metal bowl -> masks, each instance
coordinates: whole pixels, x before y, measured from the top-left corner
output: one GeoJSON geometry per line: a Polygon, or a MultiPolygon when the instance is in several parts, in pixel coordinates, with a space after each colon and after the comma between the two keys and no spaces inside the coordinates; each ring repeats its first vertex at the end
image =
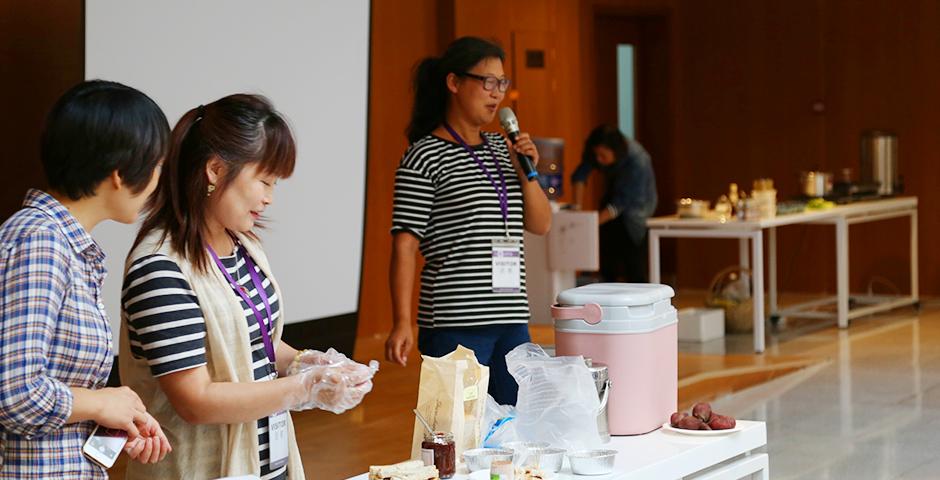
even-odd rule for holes
{"type": "Polygon", "coordinates": [[[492,462],[498,460],[512,461],[514,452],[508,449],[479,448],[463,451],[463,458],[469,471],[472,472],[479,470],[488,470],[491,466],[492,462]]]}
{"type": "Polygon", "coordinates": [[[534,467],[544,471],[557,472],[561,471],[566,449],[546,447],[548,448],[531,448],[526,451],[526,455],[522,461],[522,466],[527,467],[534,467]]]}
{"type": "Polygon", "coordinates": [[[587,450],[569,453],[568,458],[571,466],[572,472],[577,475],[600,475],[612,473],[614,469],[616,450],[587,450]]]}
{"type": "Polygon", "coordinates": [[[524,460],[528,455],[528,452],[534,449],[548,448],[551,445],[547,442],[523,441],[514,441],[512,442],[507,442],[501,445],[501,448],[512,450],[514,453],[513,463],[516,465],[521,465],[524,460]]]}
{"type": "Polygon", "coordinates": [[[547,442],[523,441],[513,441],[511,442],[507,442],[501,445],[501,448],[505,449],[516,450],[522,450],[536,448],[547,448],[551,445],[547,442]]]}

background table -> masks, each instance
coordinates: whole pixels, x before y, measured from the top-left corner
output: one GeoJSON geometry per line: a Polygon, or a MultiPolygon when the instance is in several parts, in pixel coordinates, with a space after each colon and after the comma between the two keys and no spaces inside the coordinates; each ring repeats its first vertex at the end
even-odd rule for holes
{"type": "Polygon", "coordinates": [[[839,326],[845,329],[851,319],[919,302],[918,277],[917,197],[899,197],[858,202],[834,207],[830,209],[783,215],[770,219],[740,221],[732,220],[723,222],[716,219],[682,219],[674,215],[652,218],[647,221],[649,232],[649,274],[651,283],[661,283],[660,239],[664,237],[683,238],[739,238],[739,262],[743,267],[752,268],[753,294],[754,350],[759,353],[764,351],[764,269],[763,238],[765,229],[768,235],[768,296],[771,316],[835,317],[839,326]],[[910,261],[911,291],[909,295],[889,296],[855,296],[851,298],[863,306],[850,310],[849,277],[849,225],[891,219],[900,217],[910,217],[910,261]],[[792,306],[778,311],[777,300],[776,227],[795,224],[830,224],[836,228],[836,245],[837,295],[792,306]],[[836,303],[836,315],[814,310],[829,303],[836,303]],[[751,245],[750,256],[748,246],[749,240],[751,245]]]}

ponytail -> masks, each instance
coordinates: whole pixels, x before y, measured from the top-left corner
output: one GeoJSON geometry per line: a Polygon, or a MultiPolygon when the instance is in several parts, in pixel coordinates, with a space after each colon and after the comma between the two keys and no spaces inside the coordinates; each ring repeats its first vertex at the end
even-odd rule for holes
{"type": "Polygon", "coordinates": [[[415,66],[413,84],[414,100],[411,120],[406,131],[409,143],[413,143],[427,135],[443,122],[446,112],[447,97],[446,80],[446,74],[442,75],[439,67],[442,60],[436,57],[427,57],[415,66]]]}

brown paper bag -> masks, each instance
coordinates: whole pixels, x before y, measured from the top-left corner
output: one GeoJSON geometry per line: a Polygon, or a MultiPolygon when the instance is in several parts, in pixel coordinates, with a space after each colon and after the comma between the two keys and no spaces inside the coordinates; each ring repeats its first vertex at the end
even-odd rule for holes
{"type": "MultiPolygon", "coordinates": [[[[421,369],[417,409],[434,430],[453,433],[457,458],[461,458],[462,451],[479,447],[482,439],[483,417],[487,398],[489,375],[489,368],[478,362],[473,351],[458,345],[456,350],[440,358],[424,356],[421,369]]],[[[416,418],[414,426],[412,459],[421,459],[421,446],[426,430],[416,418]]]]}

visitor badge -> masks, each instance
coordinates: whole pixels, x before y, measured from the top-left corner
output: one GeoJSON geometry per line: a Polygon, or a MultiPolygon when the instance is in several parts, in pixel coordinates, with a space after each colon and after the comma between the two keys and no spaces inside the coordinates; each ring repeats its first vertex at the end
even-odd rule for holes
{"type": "Polygon", "coordinates": [[[286,411],[282,411],[271,415],[268,418],[269,449],[270,469],[272,471],[276,470],[287,464],[288,458],[288,446],[289,418],[286,411]]]}
{"type": "Polygon", "coordinates": [[[492,240],[492,283],[493,291],[499,293],[517,293],[521,291],[521,241],[511,238],[496,238],[492,240]]]}

